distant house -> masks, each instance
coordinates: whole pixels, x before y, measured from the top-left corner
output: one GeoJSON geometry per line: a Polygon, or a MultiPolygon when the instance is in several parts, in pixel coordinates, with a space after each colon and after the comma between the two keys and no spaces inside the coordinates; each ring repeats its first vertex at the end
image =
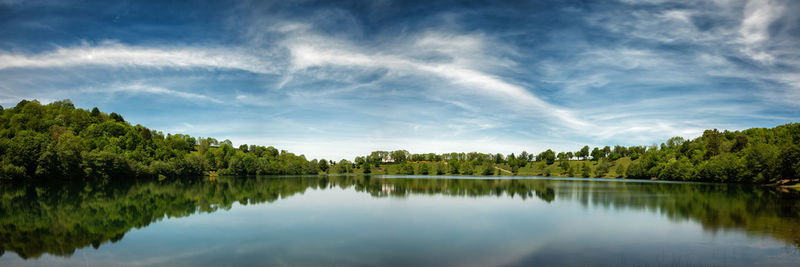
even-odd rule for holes
{"type": "Polygon", "coordinates": [[[382,160],[383,163],[394,163],[395,161],[391,156],[387,155],[383,157],[382,160]]]}

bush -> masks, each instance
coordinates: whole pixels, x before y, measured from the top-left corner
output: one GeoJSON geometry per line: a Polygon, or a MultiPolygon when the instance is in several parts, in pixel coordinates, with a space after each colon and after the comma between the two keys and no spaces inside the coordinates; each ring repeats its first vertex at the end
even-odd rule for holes
{"type": "Polygon", "coordinates": [[[4,164],[0,170],[0,179],[20,179],[25,177],[26,173],[26,171],[24,167],[11,164],[4,164]]]}

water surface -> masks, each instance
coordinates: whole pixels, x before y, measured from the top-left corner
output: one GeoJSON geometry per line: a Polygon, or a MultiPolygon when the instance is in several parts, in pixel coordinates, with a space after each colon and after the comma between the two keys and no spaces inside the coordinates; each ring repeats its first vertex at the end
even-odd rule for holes
{"type": "Polygon", "coordinates": [[[202,179],[136,182],[93,182],[38,185],[2,184],[0,204],[0,265],[271,265],[492,266],[569,265],[642,266],[790,266],[800,262],[800,206],[797,193],[752,186],[665,182],[535,178],[499,179],[490,177],[330,176],[326,177],[221,177],[213,181],[202,179]]]}

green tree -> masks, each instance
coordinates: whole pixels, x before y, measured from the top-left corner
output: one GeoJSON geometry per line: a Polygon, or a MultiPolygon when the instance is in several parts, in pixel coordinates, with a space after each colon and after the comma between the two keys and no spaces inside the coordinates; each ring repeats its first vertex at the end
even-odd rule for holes
{"type": "Polygon", "coordinates": [[[414,174],[414,170],[412,165],[407,162],[402,162],[401,164],[400,162],[398,173],[401,174],[409,175],[414,174]]]}
{"type": "Polygon", "coordinates": [[[694,175],[694,171],[693,167],[687,158],[676,159],[672,158],[669,162],[665,163],[663,169],[659,172],[658,177],[659,179],[670,180],[693,180],[694,175]]]}
{"type": "Polygon", "coordinates": [[[117,122],[124,123],[125,121],[121,115],[112,112],[109,116],[109,118],[117,122]]]}
{"type": "Polygon", "coordinates": [[[722,136],[716,128],[712,130],[705,130],[702,137],[706,143],[706,159],[708,159],[719,154],[720,152],[720,148],[722,140],[722,136]]]}
{"type": "Polygon", "coordinates": [[[564,173],[566,173],[570,170],[571,166],[570,161],[565,159],[561,161],[559,165],[564,171],[564,173]]]}
{"type": "Polygon", "coordinates": [[[530,154],[526,151],[522,151],[519,156],[518,158],[525,161],[530,161],[532,156],[531,154],[530,154]]]}
{"type": "Polygon", "coordinates": [[[743,160],[730,153],[724,153],[713,157],[697,167],[697,175],[699,179],[710,181],[727,182],[737,182],[735,183],[745,182],[745,170],[743,160]]]}
{"type": "Polygon", "coordinates": [[[471,162],[464,162],[461,164],[460,171],[461,169],[461,174],[468,175],[473,175],[474,173],[474,168],[471,162]]]}
{"type": "Polygon", "coordinates": [[[448,170],[450,174],[458,174],[460,173],[459,166],[460,165],[458,161],[453,160],[453,161],[448,162],[448,170]]]}
{"type": "Polygon", "coordinates": [[[505,162],[505,159],[503,155],[499,153],[498,153],[493,156],[494,162],[495,164],[499,164],[505,162]]]}
{"type": "Polygon", "coordinates": [[[320,159],[318,163],[318,168],[323,172],[327,173],[328,169],[329,169],[329,165],[327,160],[323,159],[320,159]]]}
{"type": "Polygon", "coordinates": [[[582,176],[585,178],[591,177],[592,173],[592,170],[589,164],[584,163],[583,165],[582,172],[582,176]]]}
{"type": "Polygon", "coordinates": [[[393,159],[395,163],[405,162],[407,159],[409,155],[408,151],[404,150],[397,150],[395,151],[390,152],[391,159],[393,159]]]}
{"type": "Polygon", "coordinates": [[[80,137],[72,135],[71,131],[59,136],[55,145],[56,155],[59,163],[59,174],[64,177],[80,177],[83,171],[81,165],[83,160],[81,155],[84,153],[83,141],[80,137]]]}
{"type": "Polygon", "coordinates": [[[436,166],[435,174],[438,175],[444,175],[445,173],[445,169],[443,164],[441,163],[437,163],[436,166]]]}
{"type": "Polygon", "coordinates": [[[95,118],[100,118],[101,116],[101,114],[98,108],[96,107],[94,107],[91,111],[91,116],[95,118]]]}
{"type": "Polygon", "coordinates": [[[622,178],[624,175],[626,170],[624,165],[618,162],[617,162],[615,171],[617,175],[617,178],[622,178]]]}
{"type": "Polygon", "coordinates": [[[354,160],[354,162],[357,166],[361,167],[361,166],[366,164],[366,158],[361,156],[357,156],[354,160]]]}
{"type": "Polygon", "coordinates": [[[760,144],[754,144],[748,147],[743,151],[744,155],[744,166],[747,172],[747,175],[756,183],[774,182],[779,176],[778,171],[780,167],[780,159],[779,157],[780,151],[776,145],[760,144]]]}
{"type": "Polygon", "coordinates": [[[371,172],[371,164],[366,164],[366,163],[361,165],[362,171],[365,174],[370,174],[371,172]]]}
{"type": "Polygon", "coordinates": [[[556,158],[556,155],[554,151],[549,149],[537,155],[536,160],[539,161],[545,161],[547,165],[550,165],[554,163],[556,158]]]}
{"type": "Polygon", "coordinates": [[[485,162],[482,166],[482,170],[481,174],[484,175],[492,175],[493,173],[493,169],[492,165],[488,162],[485,162]]]}
{"type": "Polygon", "coordinates": [[[429,169],[428,164],[424,163],[421,163],[420,165],[419,163],[418,174],[423,175],[428,175],[429,173],[429,169]]]}
{"type": "Polygon", "coordinates": [[[582,149],[575,153],[575,156],[581,158],[582,160],[586,160],[586,159],[589,155],[589,146],[584,146],[582,149]]]}
{"type": "Polygon", "coordinates": [[[795,179],[800,178],[800,145],[796,144],[795,145],[787,146],[783,148],[779,157],[781,160],[779,170],[780,177],[783,179],[795,179]]]}
{"type": "Polygon", "coordinates": [[[601,178],[605,176],[609,171],[609,163],[606,159],[602,159],[598,165],[596,169],[596,176],[599,178],[601,178]]]}

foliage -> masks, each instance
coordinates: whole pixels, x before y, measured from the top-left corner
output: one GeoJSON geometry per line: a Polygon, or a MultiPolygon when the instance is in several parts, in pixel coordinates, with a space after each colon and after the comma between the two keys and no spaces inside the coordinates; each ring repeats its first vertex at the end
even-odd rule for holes
{"type": "Polygon", "coordinates": [[[582,169],[582,176],[585,178],[591,177],[592,173],[592,169],[591,168],[588,164],[584,163],[582,169]]]}
{"type": "Polygon", "coordinates": [[[598,165],[597,169],[596,170],[596,177],[601,178],[603,177],[609,172],[610,164],[606,159],[602,159],[598,165]]]}
{"type": "Polygon", "coordinates": [[[624,165],[619,163],[618,162],[616,168],[615,173],[617,174],[617,178],[622,178],[624,175],[626,170],[624,165]]]}
{"type": "Polygon", "coordinates": [[[433,153],[412,154],[405,150],[376,151],[351,161],[308,160],[302,155],[297,155],[271,147],[244,145],[234,148],[230,140],[219,141],[213,138],[197,138],[182,134],[166,134],[138,125],[132,125],[116,112],[109,115],[94,107],[91,111],[76,108],[67,100],[42,105],[37,101],[23,100],[14,107],[0,110],[0,179],[15,180],[54,178],[61,179],[103,178],[108,179],[135,179],[165,177],[196,176],[212,171],[222,174],[245,175],[344,173],[368,173],[382,165],[397,165],[392,168],[383,168],[383,172],[395,171],[399,174],[435,174],[492,175],[496,166],[508,170],[515,175],[574,175],[578,172],[585,177],[608,175],[613,165],[618,177],[631,178],[743,183],[773,183],[779,180],[791,180],[800,178],[800,123],[782,125],[774,128],[755,128],[739,131],[706,130],[701,137],[689,140],[679,137],[670,138],[664,143],[645,146],[582,147],[579,151],[556,152],[550,149],[535,155],[524,151],[518,154],[452,153],[437,154],[433,153]],[[583,160],[581,166],[570,162],[577,159],[583,160]]]}
{"type": "Polygon", "coordinates": [[[445,173],[445,169],[443,164],[439,163],[440,164],[436,164],[435,174],[438,175],[444,175],[445,173]]]}
{"type": "Polygon", "coordinates": [[[304,157],[270,147],[241,145],[238,149],[233,147],[230,140],[220,142],[212,138],[197,138],[181,134],[166,134],[126,122],[121,115],[114,113],[107,115],[95,107],[91,111],[75,108],[69,100],[57,101],[43,106],[37,100],[27,101],[22,100],[16,107],[0,111],[0,179],[84,179],[88,178],[129,179],[188,176],[198,176],[210,171],[216,171],[221,174],[247,175],[252,174],[316,174],[321,170],[327,170],[327,161],[309,161],[304,157]]]}
{"type": "Polygon", "coordinates": [[[549,165],[554,163],[556,158],[556,155],[554,151],[550,149],[549,149],[545,151],[536,156],[536,160],[539,161],[544,161],[549,165]]]}
{"type": "Polygon", "coordinates": [[[417,174],[424,175],[428,175],[429,173],[429,169],[428,164],[420,164],[419,168],[418,169],[417,174]]]}
{"type": "Polygon", "coordinates": [[[399,174],[403,174],[408,175],[414,174],[414,170],[412,165],[406,162],[402,162],[400,166],[399,173],[399,174]]]}
{"type": "Polygon", "coordinates": [[[470,162],[463,162],[461,167],[459,169],[461,170],[461,174],[468,175],[473,175],[475,171],[474,168],[473,164],[470,162]]]}
{"type": "Polygon", "coordinates": [[[481,174],[484,175],[492,175],[494,169],[491,163],[487,162],[485,162],[482,166],[482,170],[481,174]]]}

